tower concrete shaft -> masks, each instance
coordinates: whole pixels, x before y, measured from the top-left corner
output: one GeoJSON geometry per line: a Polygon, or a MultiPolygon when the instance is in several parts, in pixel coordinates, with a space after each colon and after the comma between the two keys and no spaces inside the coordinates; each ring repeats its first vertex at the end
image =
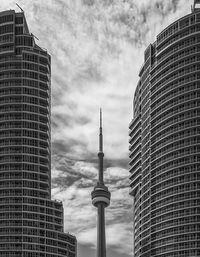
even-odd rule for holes
{"type": "Polygon", "coordinates": [[[103,150],[103,143],[102,122],[102,113],[100,109],[100,122],[99,143],[99,151],[98,155],[99,161],[99,175],[98,179],[97,184],[94,188],[91,195],[92,197],[92,203],[97,209],[98,216],[97,217],[97,257],[106,257],[106,247],[105,226],[105,209],[110,203],[110,193],[107,188],[104,184],[103,175],[103,159],[104,155],[103,150]]]}
{"type": "Polygon", "coordinates": [[[97,231],[97,257],[106,257],[106,245],[105,228],[105,207],[103,203],[99,203],[97,206],[98,210],[97,231]]]}

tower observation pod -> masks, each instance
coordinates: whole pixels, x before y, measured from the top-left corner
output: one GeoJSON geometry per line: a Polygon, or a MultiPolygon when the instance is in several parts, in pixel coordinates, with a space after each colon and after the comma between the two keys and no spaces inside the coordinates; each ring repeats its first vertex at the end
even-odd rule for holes
{"type": "Polygon", "coordinates": [[[103,150],[103,144],[102,123],[102,113],[100,109],[100,120],[99,141],[99,151],[98,155],[99,161],[99,168],[98,179],[97,184],[91,194],[92,199],[92,203],[97,209],[98,216],[97,217],[97,257],[106,257],[106,249],[105,228],[105,210],[104,210],[110,203],[110,193],[108,189],[104,184],[103,173],[103,159],[104,155],[103,150]]]}

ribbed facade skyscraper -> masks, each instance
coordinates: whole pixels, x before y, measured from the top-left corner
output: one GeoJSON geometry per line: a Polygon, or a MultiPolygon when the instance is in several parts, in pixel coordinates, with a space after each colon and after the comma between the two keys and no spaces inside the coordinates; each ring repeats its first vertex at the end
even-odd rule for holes
{"type": "Polygon", "coordinates": [[[134,112],[133,119],[130,124],[130,193],[134,199],[134,257],[195,257],[200,256],[200,11],[195,4],[200,1],[196,1],[191,13],[171,24],[157,36],[157,40],[146,49],[144,56],[144,63],[139,74],[140,78],[134,95],[134,112]]]}
{"type": "Polygon", "coordinates": [[[76,237],[64,233],[63,228],[63,207],[61,202],[57,201],[51,200],[51,145],[50,130],[50,79],[51,71],[49,54],[35,43],[34,37],[29,31],[23,12],[19,13],[12,10],[0,13],[0,256],[5,257],[76,257],[76,237]]]}

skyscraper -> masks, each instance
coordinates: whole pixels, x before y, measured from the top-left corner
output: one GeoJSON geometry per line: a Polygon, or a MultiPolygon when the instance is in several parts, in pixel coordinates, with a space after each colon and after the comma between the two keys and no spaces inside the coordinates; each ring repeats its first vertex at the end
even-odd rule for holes
{"type": "Polygon", "coordinates": [[[99,151],[98,155],[99,159],[99,168],[98,179],[97,184],[91,194],[92,199],[92,203],[97,209],[97,257],[106,257],[106,247],[105,226],[105,209],[110,203],[110,193],[107,188],[104,184],[103,167],[103,159],[104,155],[103,150],[103,143],[102,122],[102,113],[100,110],[100,121],[99,142],[99,151]]]}
{"type": "Polygon", "coordinates": [[[158,35],[156,41],[147,48],[144,54],[144,63],[139,74],[140,78],[134,95],[134,114],[130,126],[130,192],[134,200],[134,257],[189,257],[200,256],[200,10],[196,4],[200,1],[195,1],[192,12],[171,24],[158,35]]]}
{"type": "Polygon", "coordinates": [[[12,10],[0,13],[0,256],[5,257],[76,257],[76,238],[69,234],[65,234],[63,230],[63,207],[60,201],[51,200],[51,170],[50,105],[50,77],[51,73],[50,58],[49,54],[35,43],[34,37],[29,31],[23,11],[17,14],[12,10]]]}

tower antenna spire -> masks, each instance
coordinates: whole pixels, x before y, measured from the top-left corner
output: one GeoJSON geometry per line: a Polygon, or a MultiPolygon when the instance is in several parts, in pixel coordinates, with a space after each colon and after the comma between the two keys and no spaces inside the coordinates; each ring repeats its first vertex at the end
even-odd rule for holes
{"type": "Polygon", "coordinates": [[[102,110],[100,107],[100,121],[99,136],[99,152],[103,152],[103,135],[102,120],[102,110]]]}
{"type": "Polygon", "coordinates": [[[102,127],[102,108],[100,108],[100,127],[102,127]]]}

